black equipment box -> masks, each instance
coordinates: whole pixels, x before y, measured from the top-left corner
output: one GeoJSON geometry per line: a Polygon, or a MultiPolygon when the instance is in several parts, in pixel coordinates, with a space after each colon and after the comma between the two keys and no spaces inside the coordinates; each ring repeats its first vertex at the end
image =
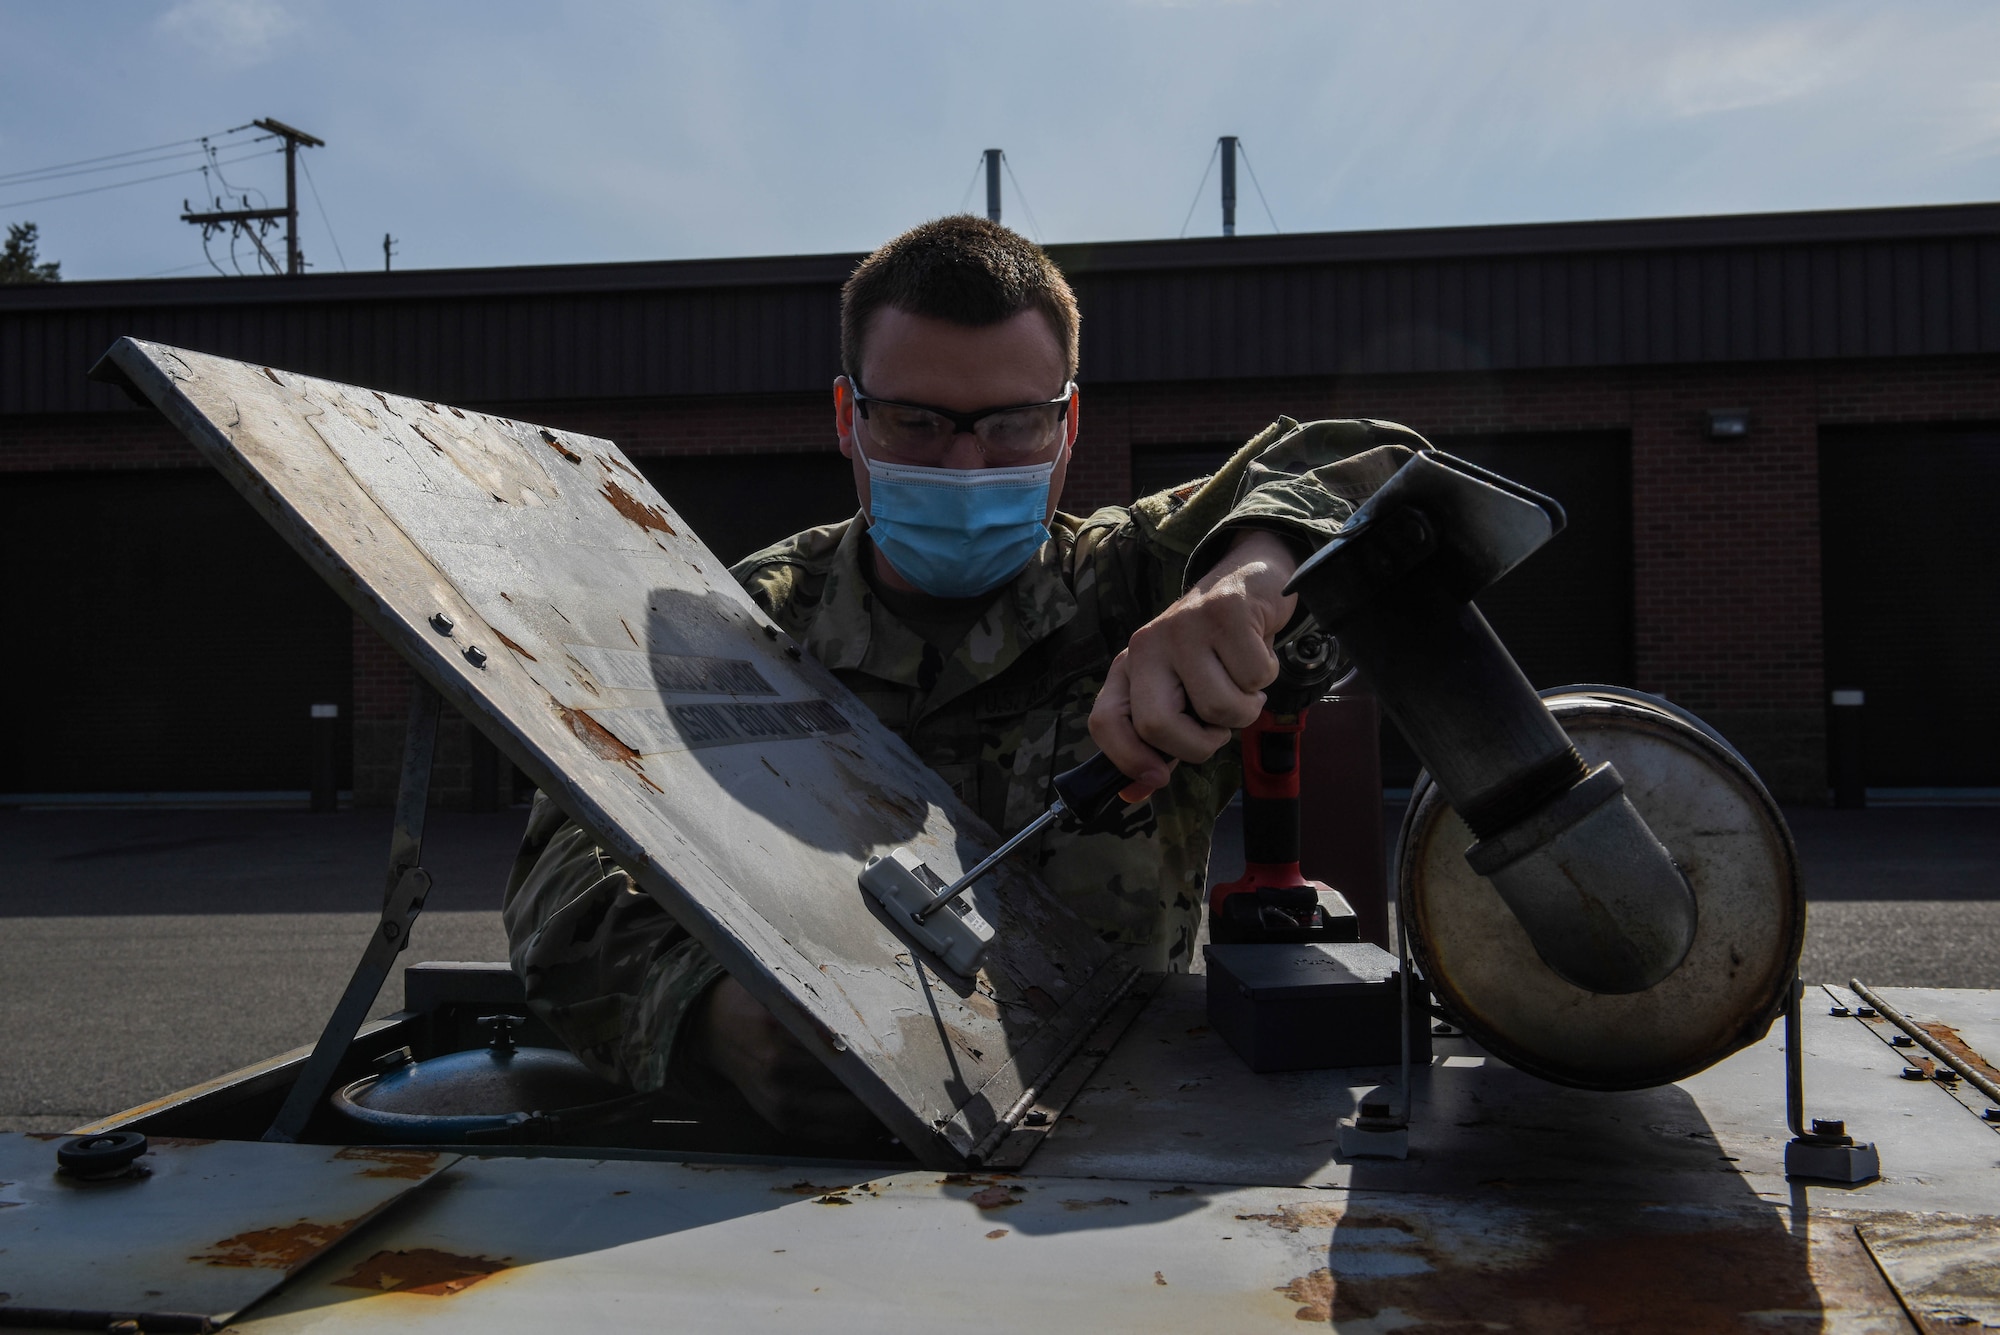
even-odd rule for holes
{"type": "MultiPolygon", "coordinates": [[[[1298,944],[1227,944],[1206,946],[1208,1022],[1256,1072],[1397,1064],[1402,1059],[1397,1027],[1401,1008],[1401,982],[1396,957],[1372,943],[1310,942],[1298,944]]],[[[1412,1060],[1428,1064],[1431,1034],[1426,989],[1413,984],[1410,1019],[1412,1060]]]]}

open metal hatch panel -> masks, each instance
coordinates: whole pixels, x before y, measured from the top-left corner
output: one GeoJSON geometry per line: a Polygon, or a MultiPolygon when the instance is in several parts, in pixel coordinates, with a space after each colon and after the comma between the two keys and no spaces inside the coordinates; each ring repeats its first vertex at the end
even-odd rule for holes
{"type": "Polygon", "coordinates": [[[612,442],[124,338],[106,360],[186,436],[407,661],[600,842],[928,1164],[949,1167],[983,1155],[1133,980],[1133,966],[1100,942],[1039,880],[1005,864],[970,894],[998,935],[972,978],[955,976],[921,954],[856,882],[866,858],[907,845],[948,881],[998,844],[995,834],[823,667],[766,617],[612,442]]]}

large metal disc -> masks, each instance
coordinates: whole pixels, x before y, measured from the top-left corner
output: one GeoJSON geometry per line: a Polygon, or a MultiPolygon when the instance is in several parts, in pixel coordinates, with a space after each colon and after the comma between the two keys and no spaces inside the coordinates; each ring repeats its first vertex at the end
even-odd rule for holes
{"type": "Polygon", "coordinates": [[[1410,925],[1412,951],[1437,997],[1489,1051],[1523,1070],[1560,1083],[1589,1089],[1632,1089],[1665,1084],[1695,1073],[1761,1037],[1780,1012],[1800,955],[1805,917],[1796,850],[1776,805],[1747,763],[1710,728],[1663,701],[1628,690],[1592,686],[1545,692],[1546,701],[1588,763],[1610,761],[1624,778],[1626,794],[1685,873],[1696,897],[1699,919],[1694,945],[1679,967],[1651,989],[1619,996],[1588,993],[1554,974],[1490,883],[1469,869],[1463,855],[1474,838],[1427,775],[1419,778],[1399,841],[1397,873],[1401,921],[1410,925]]]}

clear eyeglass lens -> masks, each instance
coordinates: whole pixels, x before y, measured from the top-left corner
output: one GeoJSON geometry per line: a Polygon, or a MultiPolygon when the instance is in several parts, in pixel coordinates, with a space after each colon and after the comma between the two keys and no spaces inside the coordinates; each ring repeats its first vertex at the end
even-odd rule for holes
{"type": "MultiPolygon", "coordinates": [[[[1066,404],[1031,405],[981,418],[973,428],[983,459],[990,465],[1023,464],[1050,444],[1063,418],[1066,404]]],[[[955,432],[951,421],[928,411],[876,402],[869,404],[867,418],[874,437],[883,448],[905,459],[933,462],[945,456],[955,432]]]]}

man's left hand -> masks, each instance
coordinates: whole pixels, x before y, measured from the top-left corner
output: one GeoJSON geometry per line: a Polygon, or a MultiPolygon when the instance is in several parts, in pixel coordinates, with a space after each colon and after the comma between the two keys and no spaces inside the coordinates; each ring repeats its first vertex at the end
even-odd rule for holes
{"type": "Polygon", "coordinates": [[[1092,711],[1088,727],[1099,748],[1134,783],[1123,793],[1128,801],[1142,800],[1147,793],[1165,786],[1176,762],[1203,762],[1228,742],[1233,730],[1253,724],[1264,706],[1264,689],[1278,676],[1279,666],[1271,641],[1292,617],[1297,599],[1282,592],[1299,563],[1292,549],[1272,532],[1251,529],[1242,533],[1215,568],[1157,618],[1138,630],[1113,662],[1092,711]]]}

